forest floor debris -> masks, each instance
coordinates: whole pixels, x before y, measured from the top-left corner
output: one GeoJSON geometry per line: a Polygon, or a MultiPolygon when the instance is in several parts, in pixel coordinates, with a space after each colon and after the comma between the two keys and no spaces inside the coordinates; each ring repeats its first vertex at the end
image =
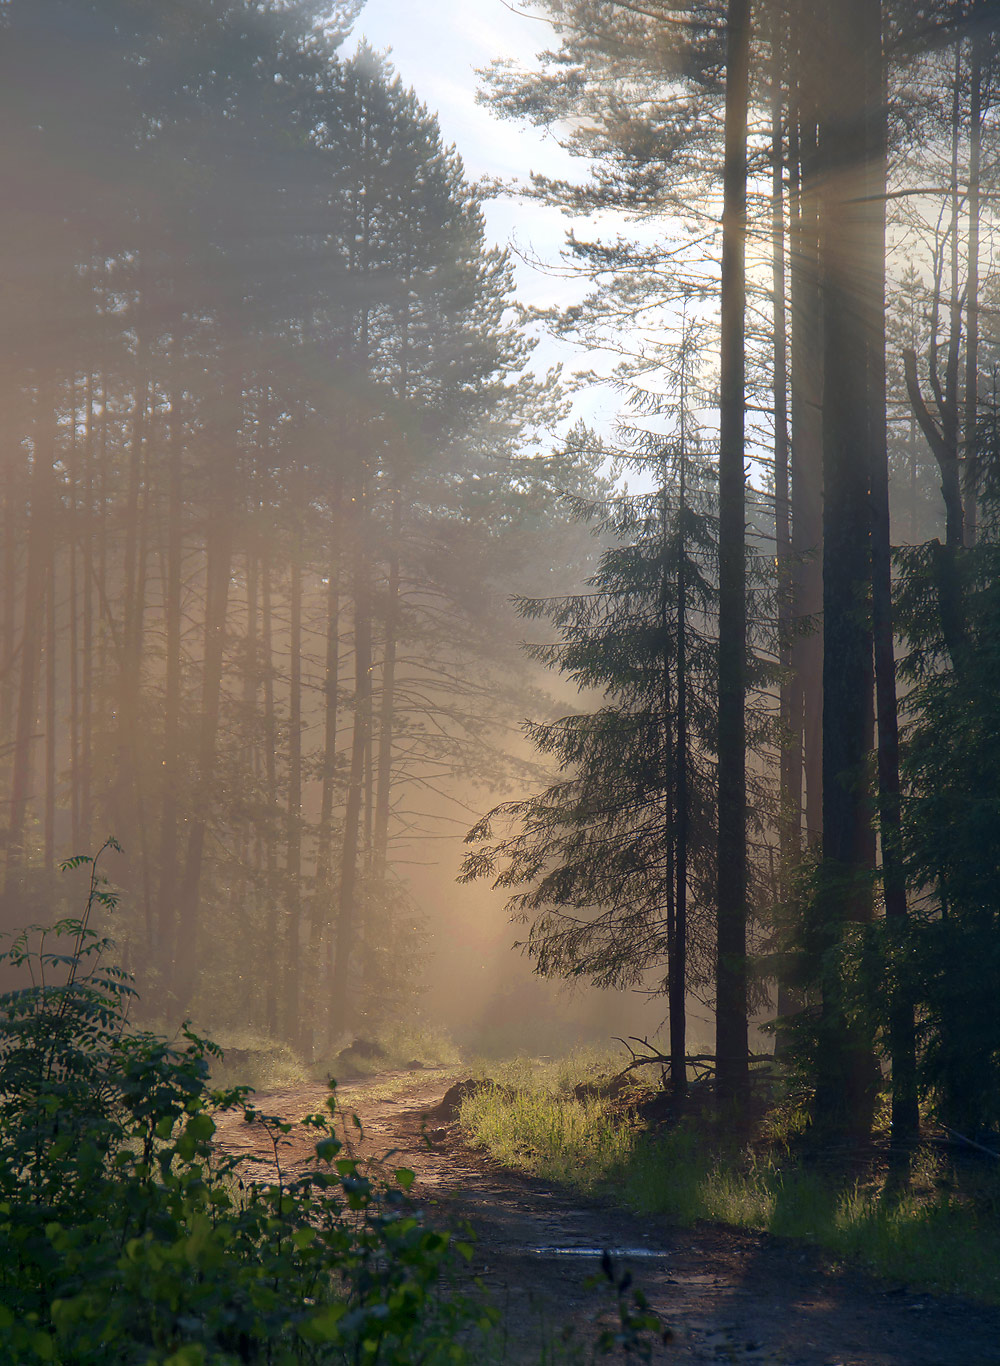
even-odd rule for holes
{"type": "MultiPolygon", "coordinates": [[[[466,1142],[456,1121],[444,1119],[439,1106],[458,1075],[398,1073],[344,1089],[342,1103],[362,1120],[361,1154],[409,1166],[416,1174],[415,1193],[432,1208],[435,1220],[471,1227],[477,1239],[473,1269],[505,1316],[501,1358],[512,1365],[588,1361],[597,1326],[608,1323],[608,1303],[586,1284],[600,1268],[595,1250],[609,1248],[634,1274],[653,1307],[673,1331],[673,1341],[654,1350],[653,1361],[767,1363],[771,1366],[989,1366],[1000,1361],[1000,1312],[953,1297],[937,1298],[831,1264],[818,1250],[788,1239],[708,1224],[680,1229],[661,1218],[633,1215],[598,1197],[583,1197],[556,1184],[507,1170],[466,1142]]],[[[266,1136],[234,1115],[220,1116],[217,1141],[226,1149],[265,1159],[256,1176],[266,1180],[271,1149],[266,1136]]],[[[327,1091],[316,1084],[257,1097],[257,1109],[293,1120],[322,1107],[327,1091]]],[[[309,1156],[290,1147],[281,1158],[289,1170],[309,1156]]]]}

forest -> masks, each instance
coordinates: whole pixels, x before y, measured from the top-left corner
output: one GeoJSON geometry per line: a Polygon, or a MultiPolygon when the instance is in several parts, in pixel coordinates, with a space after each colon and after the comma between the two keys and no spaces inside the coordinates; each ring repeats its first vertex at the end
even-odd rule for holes
{"type": "MultiPolygon", "coordinates": [[[[442,1162],[468,1152],[637,1213],[806,1236],[854,1265],[935,1294],[1000,1306],[1000,667],[1000,277],[995,268],[1000,11],[993,0],[539,0],[501,7],[536,47],[531,62],[502,54],[468,79],[525,173],[514,182],[472,177],[431,110],[365,35],[365,0],[6,0],[0,7],[3,199],[0,209],[0,932],[0,1338],[9,1361],[79,1363],[581,1361],[607,1354],[696,1360],[604,1248],[608,1317],[584,1345],[496,1344],[500,1313],[485,1303],[475,1240],[422,1206],[428,1128],[381,1132],[373,1083],[438,1120],[442,1162]],[[628,1035],[625,1054],[560,1063],[526,985],[469,1044],[437,998],[449,977],[483,1008],[494,983],[461,981],[498,906],[519,972],[567,985],[544,1005],[580,1043],[628,1035]],[[488,209],[503,198],[524,214],[517,242],[496,241],[488,209]],[[530,242],[546,212],[567,228],[556,260],[530,242]],[[788,1214],[798,1180],[818,1182],[820,1213],[788,1214]],[[566,174],[531,169],[541,145],[558,148],[566,174]],[[561,283],[526,299],[526,270],[561,283]],[[260,1137],[249,1157],[233,1116],[260,1137]]],[[[997,1360],[941,1337],[928,1355],[850,1357],[904,1363],[997,1360]]]]}

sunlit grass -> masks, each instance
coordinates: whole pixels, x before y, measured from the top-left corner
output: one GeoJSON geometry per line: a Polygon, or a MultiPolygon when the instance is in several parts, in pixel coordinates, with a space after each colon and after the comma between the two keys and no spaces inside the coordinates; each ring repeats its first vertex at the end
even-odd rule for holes
{"type": "MultiPolygon", "coordinates": [[[[597,1044],[581,1046],[561,1058],[535,1058],[522,1055],[501,1061],[481,1058],[472,1059],[471,1075],[514,1089],[525,1089],[569,1097],[579,1083],[596,1083],[607,1080],[620,1072],[622,1065],[620,1049],[597,1044]]],[[[658,1077],[659,1069],[641,1069],[658,1077]]]]}
{"type": "Polygon", "coordinates": [[[627,1160],[634,1137],[611,1111],[607,1102],[600,1099],[577,1100],[537,1091],[518,1090],[511,1095],[499,1086],[487,1086],[463,1100],[461,1122],[477,1141],[506,1165],[590,1192],[600,1186],[612,1169],[627,1160]]]}
{"type": "Polygon", "coordinates": [[[963,1295],[1000,1304],[1000,1172],[973,1165],[956,1176],[946,1158],[930,1151],[919,1154],[908,1181],[899,1192],[893,1191],[884,1176],[848,1177],[797,1163],[774,1137],[763,1147],[741,1147],[716,1139],[688,1124],[654,1134],[644,1133],[626,1099],[576,1098],[557,1065],[518,1061],[499,1071],[495,1082],[464,1100],[460,1119],[470,1138],[506,1165],[588,1194],[600,1194],[639,1213],[662,1216],[683,1226],[704,1220],[801,1240],[834,1257],[915,1289],[963,1295]]]}

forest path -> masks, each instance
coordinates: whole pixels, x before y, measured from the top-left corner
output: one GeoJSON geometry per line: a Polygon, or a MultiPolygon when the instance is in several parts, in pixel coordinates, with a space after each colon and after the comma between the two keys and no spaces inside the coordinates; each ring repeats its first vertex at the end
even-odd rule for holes
{"type": "MultiPolygon", "coordinates": [[[[457,1073],[393,1073],[337,1090],[343,1106],[360,1117],[365,1135],[358,1153],[377,1157],[396,1149],[388,1167],[408,1166],[417,1174],[414,1192],[440,1225],[470,1224],[477,1241],[471,1272],[484,1282],[504,1316],[507,1364],[589,1361],[597,1324],[614,1324],[608,1297],[584,1284],[599,1270],[599,1259],[585,1250],[610,1248],[617,1267],[627,1266],[675,1337],[653,1353],[653,1362],[767,1363],[771,1366],[986,1366],[1000,1362],[1000,1313],[955,1298],[940,1299],[830,1266],[811,1248],[782,1239],[715,1226],[677,1228],[658,1218],[643,1218],[505,1169],[465,1143],[457,1126],[434,1112],[457,1073]]],[[[328,1091],[317,1085],[256,1097],[257,1109],[292,1120],[322,1108],[328,1091]]],[[[225,1150],[268,1158],[272,1150],[265,1134],[236,1115],[219,1117],[218,1141],[225,1150]]],[[[291,1142],[281,1159],[286,1172],[305,1160],[312,1149],[305,1138],[291,1142]]],[[[257,1168],[258,1180],[273,1176],[266,1165],[257,1168]]]]}

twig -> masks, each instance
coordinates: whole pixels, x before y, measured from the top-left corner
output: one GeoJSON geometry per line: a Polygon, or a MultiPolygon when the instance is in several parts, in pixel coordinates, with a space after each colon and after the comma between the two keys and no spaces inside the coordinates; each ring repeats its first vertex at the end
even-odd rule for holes
{"type": "Polygon", "coordinates": [[[951,1129],[946,1126],[942,1125],[942,1129],[951,1137],[973,1149],[996,1159],[1000,1161],[1000,1153],[981,1144],[951,1129]]]}

